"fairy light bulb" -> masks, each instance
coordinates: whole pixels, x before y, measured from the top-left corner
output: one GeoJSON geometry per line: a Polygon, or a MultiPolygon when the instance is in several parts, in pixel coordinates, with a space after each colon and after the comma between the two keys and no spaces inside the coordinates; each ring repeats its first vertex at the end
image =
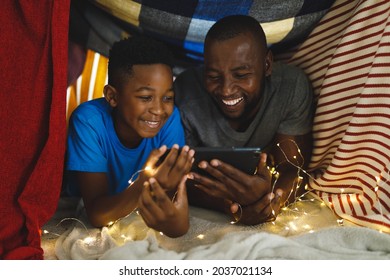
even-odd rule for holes
{"type": "Polygon", "coordinates": [[[201,240],[204,239],[205,235],[204,234],[200,234],[196,237],[201,240]]]}

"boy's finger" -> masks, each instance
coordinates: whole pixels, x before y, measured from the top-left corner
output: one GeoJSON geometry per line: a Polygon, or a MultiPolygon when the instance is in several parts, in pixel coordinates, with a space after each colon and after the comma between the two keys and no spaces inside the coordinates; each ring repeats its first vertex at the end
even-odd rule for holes
{"type": "Polygon", "coordinates": [[[154,167],[159,160],[162,155],[167,151],[167,147],[165,144],[158,149],[153,150],[150,154],[145,165],[145,167],[147,167],[154,168],[154,167]]]}
{"type": "Polygon", "coordinates": [[[178,186],[177,192],[174,203],[179,206],[188,203],[187,192],[186,186],[187,176],[183,176],[178,186]]]}

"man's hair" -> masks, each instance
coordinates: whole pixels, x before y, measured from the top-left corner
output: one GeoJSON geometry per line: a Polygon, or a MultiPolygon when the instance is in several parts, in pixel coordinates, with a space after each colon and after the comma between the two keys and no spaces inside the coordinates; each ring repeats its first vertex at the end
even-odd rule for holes
{"type": "Polygon", "coordinates": [[[124,81],[133,75],[133,65],[141,65],[164,64],[172,68],[174,67],[173,56],[167,46],[160,42],[145,36],[134,36],[115,42],[110,50],[108,68],[108,82],[110,85],[117,86],[124,81]]]}
{"type": "Polygon", "coordinates": [[[243,33],[250,33],[265,47],[267,47],[266,37],[264,32],[261,26],[257,20],[250,16],[244,15],[230,15],[232,16],[227,16],[217,21],[209,30],[206,35],[206,41],[212,40],[218,41],[222,41],[230,39],[235,37],[243,33]]]}

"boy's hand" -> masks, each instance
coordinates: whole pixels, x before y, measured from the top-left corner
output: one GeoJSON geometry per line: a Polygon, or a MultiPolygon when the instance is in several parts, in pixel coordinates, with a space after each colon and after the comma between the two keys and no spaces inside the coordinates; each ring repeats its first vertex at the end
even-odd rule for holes
{"type": "Polygon", "coordinates": [[[184,175],[188,174],[191,169],[195,152],[186,145],[179,152],[179,147],[176,143],[171,150],[162,163],[158,167],[156,164],[161,156],[166,152],[166,146],[164,146],[159,149],[152,152],[145,166],[150,166],[152,169],[151,175],[158,181],[160,186],[166,191],[176,190],[177,186],[184,175]]]}
{"type": "Polygon", "coordinates": [[[188,205],[187,193],[185,183],[188,176],[182,176],[177,189],[177,193],[173,201],[171,201],[156,179],[152,178],[145,182],[143,191],[139,199],[138,206],[139,212],[147,226],[161,232],[170,237],[178,237],[185,234],[188,230],[189,226],[188,205]]]}

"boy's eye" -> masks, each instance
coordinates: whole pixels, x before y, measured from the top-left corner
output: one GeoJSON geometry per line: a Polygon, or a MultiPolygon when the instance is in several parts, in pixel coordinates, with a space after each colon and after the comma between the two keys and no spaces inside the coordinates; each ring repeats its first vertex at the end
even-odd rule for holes
{"type": "Polygon", "coordinates": [[[174,97],[172,96],[164,96],[163,99],[164,102],[172,102],[174,99],[174,97]]]}
{"type": "Polygon", "coordinates": [[[150,96],[138,96],[138,98],[145,102],[153,100],[152,99],[152,97],[150,96]]]}

